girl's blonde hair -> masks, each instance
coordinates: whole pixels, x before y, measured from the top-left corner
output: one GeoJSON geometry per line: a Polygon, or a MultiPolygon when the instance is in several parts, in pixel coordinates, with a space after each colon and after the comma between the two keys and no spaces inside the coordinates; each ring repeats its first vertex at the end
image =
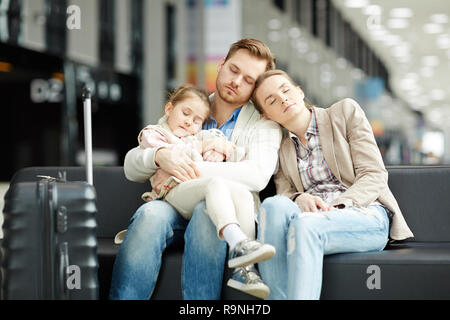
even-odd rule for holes
{"type": "Polygon", "coordinates": [[[178,88],[170,94],[169,93],[168,103],[172,103],[174,105],[188,98],[193,96],[197,96],[207,106],[210,111],[211,109],[211,103],[207,91],[201,88],[188,83],[186,83],[178,88]]]}

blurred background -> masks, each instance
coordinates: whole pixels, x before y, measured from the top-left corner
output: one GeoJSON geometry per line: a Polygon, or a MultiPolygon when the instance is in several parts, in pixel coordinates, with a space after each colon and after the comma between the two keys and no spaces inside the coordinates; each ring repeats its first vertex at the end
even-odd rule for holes
{"type": "Polygon", "coordinates": [[[214,91],[217,66],[233,42],[244,37],[257,38],[267,43],[277,57],[278,67],[288,72],[302,87],[309,101],[324,108],[345,97],[352,97],[360,103],[371,123],[386,165],[450,164],[450,27],[449,22],[450,4],[448,0],[140,0],[0,0],[0,90],[2,155],[0,169],[1,188],[5,191],[13,174],[21,168],[31,166],[83,166],[83,132],[81,90],[87,84],[93,91],[93,144],[95,165],[122,165],[126,152],[137,144],[136,136],[142,126],[158,121],[169,91],[183,83],[190,82],[214,91]]]}

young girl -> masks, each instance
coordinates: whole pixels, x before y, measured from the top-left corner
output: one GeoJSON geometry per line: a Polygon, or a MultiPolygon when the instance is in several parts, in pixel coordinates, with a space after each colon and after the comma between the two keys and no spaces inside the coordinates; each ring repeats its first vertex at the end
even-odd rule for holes
{"type": "MultiPolygon", "coordinates": [[[[269,259],[275,254],[274,246],[261,244],[255,240],[255,221],[253,196],[249,190],[240,184],[229,180],[217,177],[203,177],[183,182],[166,174],[166,178],[154,177],[166,173],[159,171],[150,178],[152,185],[152,192],[144,192],[143,199],[147,201],[163,199],[169,203],[186,219],[190,219],[194,208],[200,201],[205,200],[207,212],[217,229],[217,236],[228,243],[230,250],[228,265],[231,268],[250,266],[255,263],[269,259]]],[[[141,148],[177,148],[183,151],[195,161],[202,161],[206,159],[211,159],[208,154],[203,152],[203,143],[216,138],[215,149],[223,154],[216,161],[241,161],[245,155],[245,150],[236,147],[230,143],[219,129],[201,130],[204,121],[209,117],[210,109],[210,101],[206,92],[191,85],[184,85],[174,92],[165,106],[165,116],[159,120],[158,125],[149,125],[142,130],[137,138],[141,148]]],[[[247,293],[263,298],[269,295],[269,288],[258,278],[250,286],[246,286],[247,293]]],[[[118,234],[115,239],[116,243],[122,243],[126,230],[118,234]]],[[[238,283],[231,279],[227,284],[241,291],[238,283]]]]}
{"type": "Polygon", "coordinates": [[[305,95],[286,73],[280,70],[265,72],[258,78],[252,100],[263,116],[279,123],[288,131],[282,142],[279,154],[280,168],[275,177],[277,196],[265,199],[259,220],[259,239],[264,243],[270,243],[278,249],[275,258],[259,265],[261,274],[270,287],[272,299],[319,299],[321,294],[323,261],[324,255],[335,253],[377,251],[383,250],[389,238],[400,240],[413,236],[388,185],[388,175],[370,125],[358,103],[351,99],[344,99],[326,109],[309,106],[304,100],[305,95]]]}

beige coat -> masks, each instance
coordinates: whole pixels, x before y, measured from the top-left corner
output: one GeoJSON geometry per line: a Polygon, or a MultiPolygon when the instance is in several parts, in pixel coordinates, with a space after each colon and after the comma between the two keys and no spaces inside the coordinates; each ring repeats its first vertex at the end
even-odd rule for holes
{"type": "MultiPolygon", "coordinates": [[[[385,167],[370,125],[363,111],[356,101],[349,99],[344,99],[326,109],[314,107],[324,157],[331,171],[335,176],[348,190],[340,195],[331,205],[343,204],[347,207],[353,206],[364,207],[377,200],[394,213],[392,225],[390,231],[390,237],[395,240],[400,240],[413,237],[413,234],[407,225],[396,200],[388,186],[388,173],[385,167]]],[[[282,194],[292,199],[297,194],[304,192],[298,169],[295,147],[289,136],[285,135],[282,142],[279,155],[280,167],[275,177],[275,181],[278,194],[282,194]]]]}

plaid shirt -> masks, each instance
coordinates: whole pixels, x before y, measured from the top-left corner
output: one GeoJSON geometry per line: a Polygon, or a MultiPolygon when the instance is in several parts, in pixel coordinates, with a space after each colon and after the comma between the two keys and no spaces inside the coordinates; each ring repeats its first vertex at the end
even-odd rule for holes
{"type": "Polygon", "coordinates": [[[331,204],[332,201],[339,197],[340,194],[346,191],[346,189],[331,172],[324,158],[319,137],[319,133],[314,110],[313,110],[310,124],[306,132],[307,147],[302,144],[297,136],[291,133],[289,134],[295,145],[297,157],[297,162],[301,180],[303,184],[305,192],[322,198],[326,203],[331,204]]]}

